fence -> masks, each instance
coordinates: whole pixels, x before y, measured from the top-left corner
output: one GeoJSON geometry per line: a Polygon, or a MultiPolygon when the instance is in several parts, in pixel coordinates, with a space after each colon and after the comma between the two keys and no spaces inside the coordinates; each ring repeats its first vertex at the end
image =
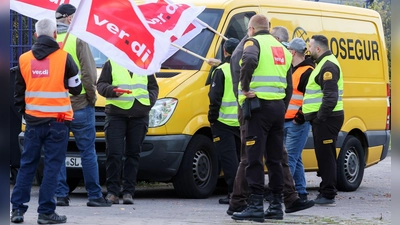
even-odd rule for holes
{"type": "Polygon", "coordinates": [[[34,28],[35,20],[22,15],[14,11],[10,10],[10,68],[17,66],[19,56],[23,53],[30,50],[34,39],[34,28]]]}

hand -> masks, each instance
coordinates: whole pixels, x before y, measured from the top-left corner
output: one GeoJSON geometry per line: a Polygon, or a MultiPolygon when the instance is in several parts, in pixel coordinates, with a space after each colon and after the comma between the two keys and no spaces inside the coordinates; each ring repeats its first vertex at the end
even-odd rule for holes
{"type": "Polygon", "coordinates": [[[249,91],[247,92],[242,90],[242,94],[246,96],[246,98],[252,98],[256,97],[256,93],[255,95],[254,91],[249,91]]]}
{"type": "Polygon", "coordinates": [[[116,92],[116,94],[118,97],[122,95],[123,94],[125,93],[120,92],[116,92]]]}
{"type": "Polygon", "coordinates": [[[209,59],[208,58],[206,62],[211,66],[217,66],[221,64],[221,61],[217,59],[213,58],[209,59]]]}

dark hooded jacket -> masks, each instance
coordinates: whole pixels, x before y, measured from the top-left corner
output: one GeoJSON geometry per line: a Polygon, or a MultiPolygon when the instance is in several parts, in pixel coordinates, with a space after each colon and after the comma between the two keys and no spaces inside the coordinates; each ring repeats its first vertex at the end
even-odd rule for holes
{"type": "MultiPolygon", "coordinates": [[[[19,69],[16,72],[16,76],[14,96],[14,105],[18,108],[19,112],[23,115],[27,124],[32,125],[37,125],[48,122],[55,119],[53,118],[40,118],[28,115],[25,115],[25,107],[26,105],[25,100],[25,96],[26,84],[24,79],[19,69]]],[[[48,36],[41,35],[33,45],[31,50],[34,56],[37,60],[42,60],[46,58],[55,51],[59,49],[58,43],[52,38],[48,36]]],[[[81,92],[82,88],[82,84],[75,87],[68,87],[68,79],[73,77],[77,75],[79,71],[71,55],[68,53],[66,64],[64,76],[64,84],[65,88],[69,90],[69,93],[73,95],[77,95],[81,92]]],[[[52,76],[52,74],[49,75],[52,76]]]]}

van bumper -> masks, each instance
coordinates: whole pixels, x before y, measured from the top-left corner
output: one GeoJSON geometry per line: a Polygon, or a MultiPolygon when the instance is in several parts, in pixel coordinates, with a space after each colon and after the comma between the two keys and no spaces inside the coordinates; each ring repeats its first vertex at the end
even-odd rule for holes
{"type": "MultiPolygon", "coordinates": [[[[191,138],[189,135],[167,135],[163,136],[146,136],[142,149],[137,180],[161,182],[166,181],[164,182],[170,181],[177,172],[181,163],[185,150],[191,138]]],[[[106,158],[105,149],[100,149],[105,147],[105,138],[96,138],[95,145],[96,143],[97,158],[99,170],[99,174],[101,183],[105,182],[106,174],[106,158]]],[[[70,178],[83,178],[82,169],[81,167],[67,167],[67,176],[70,178]]],[[[76,158],[80,158],[80,152],[75,150],[71,152],[69,148],[67,151],[66,157],[76,158]]],[[[22,131],[18,137],[20,150],[23,150],[24,133],[22,131]]],[[[40,161],[39,168],[43,168],[43,154],[40,161]]],[[[69,142],[75,142],[74,138],[70,137],[69,142]]],[[[70,147],[75,145],[69,144],[70,147]]]]}

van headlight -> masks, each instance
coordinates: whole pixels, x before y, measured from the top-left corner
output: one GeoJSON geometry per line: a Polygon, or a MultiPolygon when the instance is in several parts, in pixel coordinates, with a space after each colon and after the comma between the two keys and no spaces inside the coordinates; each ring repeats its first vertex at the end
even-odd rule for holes
{"type": "Polygon", "coordinates": [[[149,113],[149,127],[152,128],[164,125],[169,119],[172,115],[175,109],[178,102],[178,100],[177,99],[169,98],[164,98],[162,99],[158,99],[155,104],[152,108],[149,113]]]}

